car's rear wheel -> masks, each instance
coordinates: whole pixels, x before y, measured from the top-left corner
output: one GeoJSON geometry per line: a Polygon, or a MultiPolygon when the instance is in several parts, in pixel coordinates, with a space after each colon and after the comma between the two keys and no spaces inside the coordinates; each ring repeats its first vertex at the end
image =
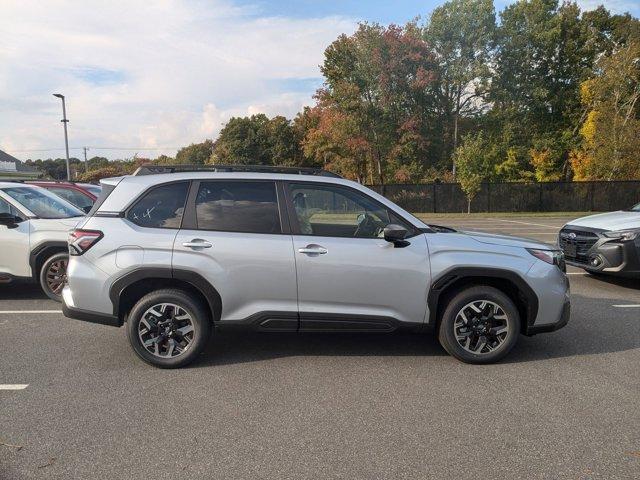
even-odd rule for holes
{"type": "Polygon", "coordinates": [[[129,341],[136,354],[146,362],[162,368],[175,368],[184,366],[195,360],[205,347],[211,333],[211,322],[206,308],[200,301],[191,297],[182,290],[170,289],[162,289],[148,294],[141,298],[134,306],[127,317],[127,333],[129,341]]]}
{"type": "Polygon", "coordinates": [[[40,284],[45,294],[50,298],[56,301],[60,302],[63,289],[67,282],[67,270],[69,257],[67,252],[59,252],[48,258],[43,264],[40,270],[39,277],[40,284]]]}
{"type": "Polygon", "coordinates": [[[511,299],[501,291],[489,286],[473,286],[458,292],[448,303],[443,313],[439,327],[439,341],[448,353],[466,363],[490,363],[500,360],[515,346],[520,330],[520,318],[518,310],[511,299]]]}

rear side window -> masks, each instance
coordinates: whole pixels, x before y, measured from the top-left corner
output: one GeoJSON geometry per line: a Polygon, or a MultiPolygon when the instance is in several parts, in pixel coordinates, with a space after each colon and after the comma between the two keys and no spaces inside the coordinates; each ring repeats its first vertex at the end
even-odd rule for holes
{"type": "Polygon", "coordinates": [[[58,187],[45,187],[45,188],[71,203],[77,207],[87,211],[92,207],[93,203],[92,199],[86,195],[76,190],[58,187]]]}
{"type": "Polygon", "coordinates": [[[169,228],[176,229],[180,228],[183,212],[188,189],[188,182],[180,182],[160,186],[154,188],[148,192],[129,209],[126,214],[126,218],[139,226],[153,228],[169,228]]]}
{"type": "Polygon", "coordinates": [[[202,181],[198,190],[195,203],[197,228],[203,230],[273,234],[281,233],[281,227],[275,183],[271,182],[228,182],[218,181],[210,182],[202,181]]]}

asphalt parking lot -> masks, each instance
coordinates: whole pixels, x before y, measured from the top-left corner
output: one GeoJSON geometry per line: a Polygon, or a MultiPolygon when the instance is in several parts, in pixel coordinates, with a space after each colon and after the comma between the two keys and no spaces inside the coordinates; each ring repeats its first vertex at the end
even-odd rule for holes
{"type": "MultiPolygon", "coordinates": [[[[567,327],[554,333],[522,338],[504,362],[487,366],[467,366],[446,355],[433,337],[408,334],[372,335],[218,334],[195,366],[180,370],[158,370],[139,361],[127,344],[123,330],[66,319],[57,304],[45,298],[34,285],[0,286],[0,479],[184,478],[205,479],[398,479],[453,478],[635,479],[640,478],[640,282],[589,276],[571,267],[572,317],[567,327]]],[[[566,217],[532,217],[525,216],[437,218],[434,223],[468,229],[512,234],[553,242],[566,217]]]]}

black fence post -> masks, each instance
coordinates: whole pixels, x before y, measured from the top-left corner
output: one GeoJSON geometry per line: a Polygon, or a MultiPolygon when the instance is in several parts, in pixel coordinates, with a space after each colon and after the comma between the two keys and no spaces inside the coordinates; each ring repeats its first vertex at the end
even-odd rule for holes
{"type": "Polygon", "coordinates": [[[437,193],[436,182],[432,183],[433,201],[433,213],[437,213],[437,193]]]}
{"type": "Polygon", "coordinates": [[[595,184],[596,183],[592,182],[590,184],[590,211],[594,211],[595,207],[594,203],[595,189],[595,184]]]}
{"type": "Polygon", "coordinates": [[[491,182],[487,183],[487,212],[490,213],[491,211],[491,182]]]}
{"type": "Polygon", "coordinates": [[[538,211],[542,212],[543,210],[543,190],[542,188],[543,184],[541,183],[539,183],[539,206],[538,211]]]}

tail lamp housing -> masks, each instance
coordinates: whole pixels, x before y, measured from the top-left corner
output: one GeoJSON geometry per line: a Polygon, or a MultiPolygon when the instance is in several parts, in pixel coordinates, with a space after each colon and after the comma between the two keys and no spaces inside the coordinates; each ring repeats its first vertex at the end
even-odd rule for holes
{"type": "Polygon", "coordinates": [[[97,243],[104,236],[102,232],[95,230],[75,229],[70,231],[68,240],[69,254],[72,256],[78,256],[82,255],[97,243]]]}

